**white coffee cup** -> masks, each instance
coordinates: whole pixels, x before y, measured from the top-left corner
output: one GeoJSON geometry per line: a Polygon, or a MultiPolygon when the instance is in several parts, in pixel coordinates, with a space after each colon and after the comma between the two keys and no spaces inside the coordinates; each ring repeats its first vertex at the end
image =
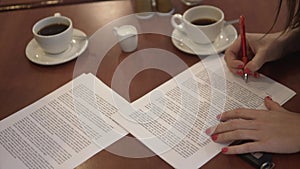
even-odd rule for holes
{"type": "Polygon", "coordinates": [[[113,30],[114,33],[117,38],[121,48],[124,52],[130,52],[134,51],[137,47],[138,41],[137,30],[134,26],[130,25],[124,25],[120,27],[114,27],[113,30]]]}
{"type": "Polygon", "coordinates": [[[32,29],[33,34],[35,39],[40,47],[47,53],[52,54],[56,54],[64,52],[69,46],[71,42],[73,34],[73,27],[71,19],[64,16],[62,16],[58,13],[55,13],[54,16],[50,16],[42,19],[35,23],[32,29]],[[51,25],[55,25],[56,24],[62,24],[66,25],[66,29],[65,27],[63,31],[49,33],[49,29],[48,31],[49,35],[47,34],[41,34],[41,32],[43,32],[47,31],[47,26],[50,30],[49,26],[51,25]]]}
{"type": "Polygon", "coordinates": [[[171,22],[174,28],[185,33],[191,40],[197,43],[202,44],[206,44],[214,42],[215,40],[221,32],[223,28],[224,24],[224,14],[222,10],[216,7],[207,5],[202,5],[194,7],[193,7],[185,11],[183,15],[179,14],[172,15],[171,22]],[[214,20],[214,22],[209,24],[200,25],[191,23],[197,20],[206,20],[204,19],[214,20]]]}

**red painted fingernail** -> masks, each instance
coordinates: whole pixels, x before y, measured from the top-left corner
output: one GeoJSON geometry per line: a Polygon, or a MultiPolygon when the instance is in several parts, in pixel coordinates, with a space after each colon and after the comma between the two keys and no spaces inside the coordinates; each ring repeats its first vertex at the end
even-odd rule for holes
{"type": "Polygon", "coordinates": [[[223,147],[225,148],[222,148],[221,152],[222,150],[222,153],[224,153],[228,152],[228,148],[227,147],[223,147]]]}
{"type": "Polygon", "coordinates": [[[219,120],[221,119],[221,114],[219,114],[215,117],[219,120]]]}
{"type": "Polygon", "coordinates": [[[267,96],[264,98],[271,100],[273,99],[269,96],[267,96]]]}
{"type": "Polygon", "coordinates": [[[208,135],[212,134],[211,133],[210,134],[211,130],[210,128],[209,128],[205,130],[205,133],[208,135]]]}
{"type": "Polygon", "coordinates": [[[216,141],[218,137],[218,135],[216,134],[214,135],[211,136],[211,137],[213,141],[216,141]]]}
{"type": "Polygon", "coordinates": [[[241,70],[237,71],[236,74],[240,75],[238,76],[243,76],[243,71],[239,71],[241,70]]]}
{"type": "Polygon", "coordinates": [[[244,67],[244,65],[238,65],[237,69],[238,68],[239,69],[243,69],[244,67]]]}
{"type": "Polygon", "coordinates": [[[247,74],[252,74],[252,71],[251,73],[250,69],[247,68],[243,71],[247,74]]]}

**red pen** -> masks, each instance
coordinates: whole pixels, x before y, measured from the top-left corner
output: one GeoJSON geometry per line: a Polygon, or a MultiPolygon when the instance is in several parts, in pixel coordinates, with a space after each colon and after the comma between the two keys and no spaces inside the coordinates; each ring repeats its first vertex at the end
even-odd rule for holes
{"type": "MultiPolygon", "coordinates": [[[[245,27],[245,18],[242,14],[240,17],[240,23],[239,21],[240,29],[241,40],[242,50],[242,60],[244,64],[244,66],[247,64],[248,60],[246,48],[246,42],[245,27]]],[[[243,73],[243,77],[245,82],[247,83],[248,77],[247,71],[246,73],[244,69],[243,73]]]]}

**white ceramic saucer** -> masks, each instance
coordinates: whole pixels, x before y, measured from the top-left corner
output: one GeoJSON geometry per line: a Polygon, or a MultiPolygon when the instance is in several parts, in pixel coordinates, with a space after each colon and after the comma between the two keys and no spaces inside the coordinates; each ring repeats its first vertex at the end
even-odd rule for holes
{"type": "Polygon", "coordinates": [[[137,18],[142,19],[148,19],[152,18],[156,13],[158,16],[168,16],[172,15],[175,11],[175,8],[172,8],[172,10],[166,13],[159,12],[155,12],[154,10],[154,12],[150,12],[138,13],[135,14],[137,18]]]}
{"type": "Polygon", "coordinates": [[[222,52],[230,46],[238,36],[236,30],[233,26],[229,24],[230,25],[226,25],[216,40],[211,44],[207,44],[201,45],[203,44],[198,44],[189,39],[185,33],[180,31],[176,29],[172,32],[172,42],[176,48],[177,47],[180,50],[187,53],[197,55],[210,55],[222,52]]]}
{"type": "Polygon", "coordinates": [[[72,60],[76,58],[81,54],[84,52],[88,45],[88,39],[85,33],[77,29],[73,29],[73,38],[68,49],[62,53],[58,54],[49,54],[44,52],[37,43],[35,39],[32,39],[28,44],[25,51],[27,58],[31,61],[37,64],[44,65],[55,65],[64,63],[72,60]]]}

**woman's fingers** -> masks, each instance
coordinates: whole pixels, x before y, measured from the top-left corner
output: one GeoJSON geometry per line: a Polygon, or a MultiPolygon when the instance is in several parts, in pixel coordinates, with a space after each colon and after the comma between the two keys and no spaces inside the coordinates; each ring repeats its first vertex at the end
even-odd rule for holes
{"type": "Polygon", "coordinates": [[[272,97],[266,97],[264,100],[265,106],[269,109],[267,110],[279,111],[286,112],[289,111],[285,109],[278,104],[280,103],[275,102],[270,98],[272,97]]]}
{"type": "Polygon", "coordinates": [[[213,141],[219,143],[226,143],[238,140],[259,140],[259,137],[256,130],[251,130],[245,129],[247,130],[241,129],[240,130],[236,130],[223,133],[215,134],[214,134],[211,136],[213,141]]]}
{"type": "Polygon", "coordinates": [[[222,113],[223,114],[218,115],[218,119],[222,121],[225,121],[233,119],[256,119],[257,116],[256,115],[257,112],[261,112],[258,110],[249,109],[243,108],[239,108],[237,109],[236,109],[222,113]]]}
{"type": "MultiPolygon", "coordinates": [[[[245,65],[242,61],[240,57],[240,51],[241,43],[240,36],[225,52],[225,56],[224,58],[227,65],[227,66],[232,73],[241,76],[243,76],[244,73],[246,73],[251,76],[255,76],[253,77],[258,78],[258,73],[255,72],[261,67],[264,62],[264,61],[260,59],[264,58],[259,56],[262,54],[258,54],[258,59],[256,55],[255,58],[253,61],[252,60],[245,65]]],[[[250,51],[252,52],[248,52],[249,54],[254,52],[250,51]]]]}
{"type": "Polygon", "coordinates": [[[231,69],[242,69],[244,68],[244,64],[241,60],[237,59],[236,59],[234,55],[225,55],[225,56],[224,58],[228,68],[231,69]]]}
{"type": "Polygon", "coordinates": [[[238,145],[233,145],[228,147],[224,147],[222,150],[222,153],[227,154],[243,154],[245,153],[256,152],[260,151],[264,149],[264,146],[259,142],[250,142],[246,143],[238,145]]]}
{"type": "Polygon", "coordinates": [[[214,134],[225,133],[223,132],[228,132],[236,130],[253,130],[257,129],[256,125],[252,124],[255,122],[252,120],[236,119],[232,119],[234,120],[231,120],[218,124],[214,131],[213,130],[212,132],[213,128],[209,128],[210,132],[214,134]]]}
{"type": "Polygon", "coordinates": [[[233,44],[225,51],[225,56],[224,58],[227,65],[229,69],[235,69],[239,68],[240,69],[244,67],[244,65],[242,61],[238,58],[239,56],[240,48],[241,44],[241,40],[240,35],[237,40],[235,40],[233,44]]]}

